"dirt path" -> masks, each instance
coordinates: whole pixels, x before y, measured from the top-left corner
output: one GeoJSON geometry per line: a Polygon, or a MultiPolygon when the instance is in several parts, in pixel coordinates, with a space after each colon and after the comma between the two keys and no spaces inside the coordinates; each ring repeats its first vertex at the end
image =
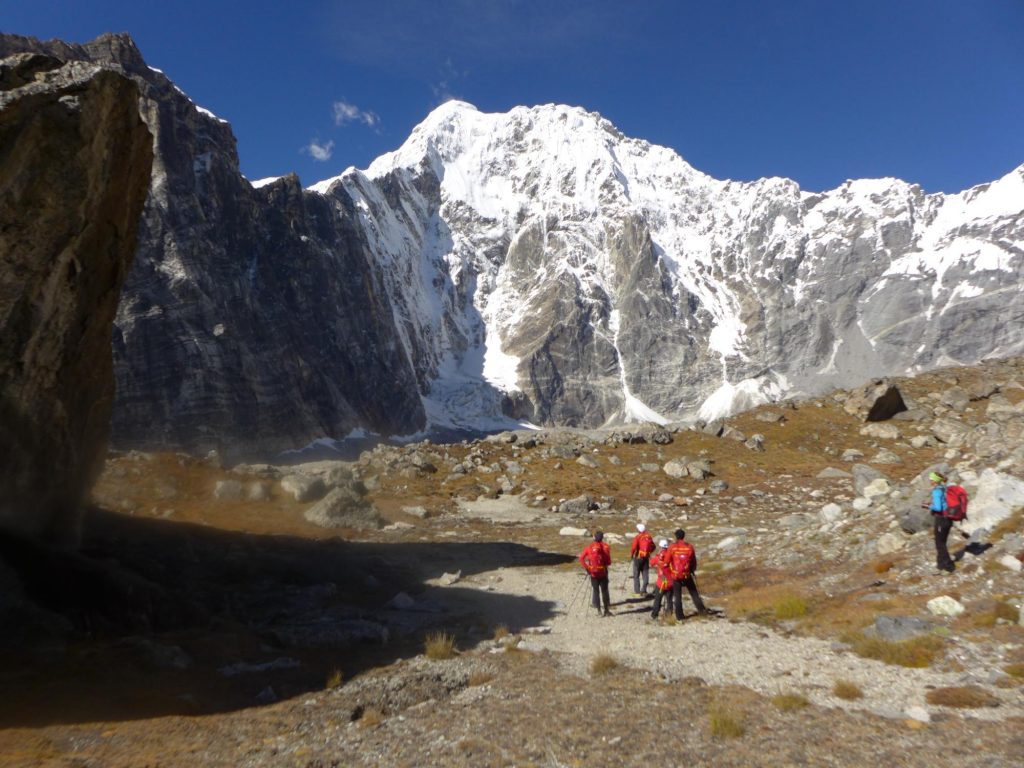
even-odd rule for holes
{"type": "MultiPolygon", "coordinates": [[[[565,653],[570,669],[583,674],[594,656],[605,652],[628,666],[653,671],[667,680],[695,676],[712,685],[739,684],[769,696],[782,692],[801,693],[817,705],[866,710],[883,716],[926,720],[943,709],[926,703],[925,696],[930,687],[965,685],[964,674],[938,670],[903,668],[863,658],[823,640],[785,635],[750,623],[719,618],[691,618],[676,626],[662,625],[649,618],[651,601],[633,601],[631,581],[627,593],[622,589],[626,571],[621,565],[612,568],[610,580],[614,617],[599,618],[590,606],[589,586],[578,571],[559,568],[507,568],[482,574],[458,583],[463,587],[472,586],[507,595],[526,595],[555,604],[555,616],[541,634],[528,632],[522,646],[530,650],[549,650],[565,653]],[[851,681],[863,690],[863,698],[852,702],[832,695],[834,683],[840,679],[851,681]]],[[[952,710],[989,721],[1024,715],[1024,689],[987,688],[1003,702],[998,708],[952,710]]],[[[481,617],[496,625],[503,623],[514,629],[526,629],[515,615],[487,615],[487,600],[480,600],[481,617]]],[[[683,605],[690,614],[693,610],[687,596],[683,605]]]]}

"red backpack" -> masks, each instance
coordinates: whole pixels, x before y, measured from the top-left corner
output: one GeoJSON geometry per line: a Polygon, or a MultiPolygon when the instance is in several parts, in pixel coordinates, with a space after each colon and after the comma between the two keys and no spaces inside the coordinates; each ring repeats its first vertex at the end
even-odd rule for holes
{"type": "Polygon", "coordinates": [[[682,541],[677,541],[668,548],[671,572],[677,580],[685,579],[690,573],[691,562],[694,551],[693,547],[687,543],[682,541]]]}
{"type": "Polygon", "coordinates": [[[946,487],[946,509],[943,514],[947,518],[954,521],[960,521],[967,518],[968,496],[964,488],[957,485],[951,485],[946,487]]]}
{"type": "Polygon", "coordinates": [[[597,542],[593,542],[586,549],[581,557],[582,563],[590,576],[594,578],[604,578],[607,574],[607,566],[604,559],[604,553],[602,545],[597,542]]]}

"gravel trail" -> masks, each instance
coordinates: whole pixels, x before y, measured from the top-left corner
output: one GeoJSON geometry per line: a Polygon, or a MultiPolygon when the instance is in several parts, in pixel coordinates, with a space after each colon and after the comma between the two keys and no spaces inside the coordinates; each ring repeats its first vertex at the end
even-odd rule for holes
{"type": "MultiPolygon", "coordinates": [[[[485,616],[493,624],[504,623],[514,630],[526,630],[522,646],[529,650],[549,650],[564,653],[571,670],[585,674],[591,659],[602,652],[614,656],[620,663],[671,679],[695,676],[712,685],[742,685],[769,696],[782,692],[800,692],[817,705],[867,711],[884,716],[924,720],[944,709],[925,703],[929,688],[979,683],[977,674],[946,671],[937,668],[911,669],[862,658],[829,641],[780,633],[751,623],[720,618],[688,618],[676,626],[663,625],[650,619],[651,601],[635,600],[622,590],[625,568],[612,566],[610,581],[614,617],[600,618],[590,606],[589,585],[580,573],[557,568],[508,568],[481,574],[460,584],[482,587],[492,594],[527,595],[554,604],[555,616],[537,633],[517,623],[516,616],[485,616]],[[832,695],[834,683],[840,679],[851,681],[863,689],[863,698],[851,702],[832,695]]],[[[1024,688],[1004,689],[984,686],[1002,701],[1000,707],[969,710],[948,710],[991,721],[1024,714],[1024,688]]],[[[684,608],[689,616],[694,613],[691,602],[684,596],[684,608]]]]}

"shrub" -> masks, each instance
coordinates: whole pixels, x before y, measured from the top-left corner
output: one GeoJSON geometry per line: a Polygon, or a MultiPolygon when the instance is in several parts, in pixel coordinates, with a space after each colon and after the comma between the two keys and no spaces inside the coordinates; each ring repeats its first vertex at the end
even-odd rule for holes
{"type": "Polygon", "coordinates": [[[494,679],[494,675],[492,673],[485,671],[476,671],[471,674],[468,680],[468,686],[479,686],[487,683],[494,679]]]}
{"type": "Polygon", "coordinates": [[[742,736],[745,732],[741,713],[734,710],[722,704],[717,704],[709,710],[709,725],[712,738],[736,738],[742,736]]]}
{"type": "Polygon", "coordinates": [[[935,705],[959,708],[969,708],[992,707],[1000,705],[999,699],[978,686],[957,686],[951,687],[938,688],[927,692],[926,701],[931,704],[935,705]]]}
{"type": "Polygon", "coordinates": [[[364,710],[358,722],[359,722],[360,727],[374,727],[381,724],[384,719],[384,714],[378,709],[374,707],[369,707],[364,710]]]}
{"type": "Polygon", "coordinates": [[[343,681],[343,672],[338,668],[333,668],[328,674],[325,684],[325,688],[329,690],[337,688],[341,686],[343,681]]]}
{"type": "Polygon", "coordinates": [[[598,675],[607,673],[617,668],[621,665],[613,656],[603,653],[598,655],[592,660],[590,668],[592,674],[598,675]]]}
{"type": "Polygon", "coordinates": [[[453,635],[442,632],[435,632],[427,635],[425,642],[425,652],[428,658],[439,660],[452,658],[455,654],[455,639],[453,635]]]}
{"type": "Polygon", "coordinates": [[[810,705],[809,701],[804,695],[797,693],[779,693],[772,697],[772,702],[780,711],[790,711],[804,708],[810,705]]]}
{"type": "Polygon", "coordinates": [[[835,681],[832,692],[837,697],[846,700],[856,700],[863,697],[863,691],[857,684],[851,681],[841,679],[835,681]]]}
{"type": "Polygon", "coordinates": [[[857,633],[843,638],[852,645],[852,649],[857,655],[890,664],[913,668],[921,668],[930,666],[945,645],[942,639],[934,636],[925,636],[899,642],[891,642],[857,633]]]}

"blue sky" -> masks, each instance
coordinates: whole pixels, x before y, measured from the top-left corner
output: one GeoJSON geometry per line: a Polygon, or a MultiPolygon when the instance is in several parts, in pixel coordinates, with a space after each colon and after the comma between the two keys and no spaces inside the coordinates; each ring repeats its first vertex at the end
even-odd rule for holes
{"type": "Polygon", "coordinates": [[[921,184],[928,191],[955,191],[1002,176],[1024,161],[1024,0],[637,0],[560,2],[556,0],[250,0],[165,0],[0,0],[0,30],[81,43],[105,31],[129,31],[150,64],[161,69],[198,103],[233,123],[243,171],[251,179],[297,171],[306,186],[397,147],[433,107],[454,96],[487,111],[504,111],[519,104],[567,103],[602,113],[628,135],[671,147],[695,167],[718,178],[791,177],[811,191],[833,188],[848,178],[894,176],[921,184]]]}

